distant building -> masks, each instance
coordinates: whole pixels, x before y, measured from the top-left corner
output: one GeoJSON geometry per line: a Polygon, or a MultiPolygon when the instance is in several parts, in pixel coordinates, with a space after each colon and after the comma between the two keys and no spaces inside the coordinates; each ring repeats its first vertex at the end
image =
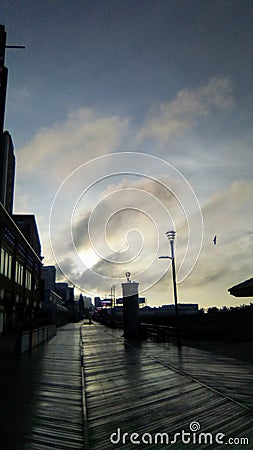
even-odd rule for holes
{"type": "MultiPolygon", "coordinates": [[[[138,297],[139,306],[140,305],[145,304],[146,302],[146,298],[144,297],[138,297]]],[[[116,305],[123,305],[123,297],[119,298],[117,298],[116,301],[116,305]]]]}
{"type": "Polygon", "coordinates": [[[89,311],[93,310],[93,305],[90,297],[83,296],[81,293],[78,302],[75,302],[77,310],[81,316],[87,316],[89,312],[89,311]]]}
{"type": "Polygon", "coordinates": [[[97,296],[95,298],[94,296],[95,308],[100,308],[101,306],[101,298],[97,296]]]}
{"type": "MultiPolygon", "coordinates": [[[[175,305],[173,304],[169,304],[167,305],[163,305],[160,307],[151,307],[147,306],[143,308],[139,311],[140,316],[159,317],[163,317],[174,316],[175,314],[175,305]]],[[[199,310],[198,304],[183,303],[179,303],[178,306],[178,311],[179,315],[183,316],[184,315],[191,315],[198,314],[199,310]]]]}
{"type": "Polygon", "coordinates": [[[42,268],[42,272],[41,276],[42,278],[43,298],[43,302],[46,304],[50,303],[54,304],[58,304],[61,305],[63,300],[61,296],[60,295],[56,293],[56,270],[55,266],[43,266],[42,268]]]}
{"type": "Polygon", "coordinates": [[[56,275],[56,270],[55,266],[43,266],[42,271],[42,277],[44,284],[44,289],[47,290],[55,291],[56,275]]]}
{"type": "Polygon", "coordinates": [[[89,297],[83,296],[84,308],[90,309],[93,308],[92,299],[89,297]]]}
{"type": "Polygon", "coordinates": [[[62,282],[59,282],[55,283],[55,290],[58,295],[62,297],[63,304],[68,307],[72,308],[74,305],[74,287],[70,287],[69,288],[68,283],[62,282]]]}
{"type": "MultiPolygon", "coordinates": [[[[42,308],[41,313],[44,321],[48,323],[56,323],[57,326],[68,322],[70,317],[70,313],[69,309],[74,309],[72,308],[67,308],[68,304],[64,303],[65,306],[63,306],[63,297],[59,294],[64,292],[65,287],[69,288],[68,287],[67,283],[63,283],[64,287],[62,290],[59,288],[57,293],[56,285],[57,287],[56,278],[56,270],[55,266],[42,266],[42,289],[43,295],[42,308]]],[[[69,298],[66,294],[64,298],[69,298]]],[[[62,283],[58,284],[62,285],[62,283]]]]}
{"type": "MultiPolygon", "coordinates": [[[[198,304],[183,303],[179,303],[178,306],[178,313],[182,315],[198,314],[198,304]]],[[[163,311],[167,311],[170,314],[174,315],[175,313],[175,305],[173,304],[169,304],[171,305],[163,305],[162,308],[163,311]]]]}

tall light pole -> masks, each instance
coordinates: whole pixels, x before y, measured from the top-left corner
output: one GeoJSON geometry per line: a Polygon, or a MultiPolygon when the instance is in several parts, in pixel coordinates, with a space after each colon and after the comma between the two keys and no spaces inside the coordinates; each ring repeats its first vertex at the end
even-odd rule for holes
{"type": "Polygon", "coordinates": [[[115,311],[116,295],[116,285],[112,285],[111,288],[111,295],[110,293],[111,299],[111,317],[113,323],[115,319],[115,311]]]}
{"type": "Polygon", "coordinates": [[[161,256],[158,258],[163,259],[171,259],[172,263],[172,275],[173,285],[174,299],[175,307],[176,327],[176,331],[178,344],[179,346],[181,345],[180,341],[180,337],[178,325],[178,315],[179,317],[178,310],[177,287],[176,280],[176,278],[175,259],[174,246],[174,242],[176,233],[177,232],[172,230],[165,233],[170,242],[171,254],[171,256],[161,256]]]}
{"type": "Polygon", "coordinates": [[[176,231],[169,231],[165,233],[170,242],[171,251],[172,269],[173,287],[174,295],[175,309],[176,321],[178,321],[178,309],[177,292],[176,277],[175,262],[174,245],[174,241],[176,233],[176,231]]]}

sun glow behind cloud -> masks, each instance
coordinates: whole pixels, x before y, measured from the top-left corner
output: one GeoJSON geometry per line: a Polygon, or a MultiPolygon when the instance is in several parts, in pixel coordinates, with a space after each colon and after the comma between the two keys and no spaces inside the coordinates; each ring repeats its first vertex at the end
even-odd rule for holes
{"type": "MultiPolygon", "coordinates": [[[[184,300],[210,303],[212,292],[218,292],[222,299],[226,299],[226,289],[246,273],[246,265],[243,273],[231,262],[239,238],[235,235],[239,225],[242,235],[250,226],[250,211],[248,200],[252,187],[248,181],[230,184],[230,177],[238,177],[237,168],[230,158],[227,185],[222,192],[204,185],[209,179],[214,181],[220,158],[217,152],[207,153],[204,142],[202,156],[197,152],[194,140],[199,139],[201,127],[208,116],[210,120],[216,115],[232,113],[235,106],[231,82],[228,78],[213,77],[206,84],[194,89],[185,89],[179,92],[173,100],[152,107],[138,127],[132,127],[129,118],[117,116],[106,116],[92,109],[82,108],[68,115],[65,121],[40,131],[28,145],[18,151],[18,196],[27,198],[35,171],[37,175],[37,188],[43,191],[41,203],[31,203],[31,210],[40,216],[39,225],[43,231],[42,236],[45,249],[49,249],[48,235],[45,231],[49,217],[41,217],[40,211],[52,195],[52,190],[56,193],[60,183],[67,179],[73,173],[70,188],[66,191],[57,215],[57,227],[54,231],[56,238],[57,258],[65,273],[83,288],[99,294],[99,290],[106,291],[105,282],[110,282],[110,276],[114,270],[118,278],[126,271],[119,263],[130,238],[131,244],[129,249],[133,256],[141,237],[145,236],[145,242],[148,246],[134,270],[139,275],[143,266],[149,264],[149,248],[153,249],[154,242],[143,212],[153,213],[161,228],[159,253],[168,254],[168,244],[165,233],[173,223],[162,217],[158,207],[159,202],[167,207],[173,217],[178,232],[177,249],[178,268],[182,263],[187,242],[187,223],[176,205],[175,198],[159,184],[151,182],[151,178],[140,179],[120,173],[116,176],[118,169],[116,161],[104,159],[103,166],[112,176],[105,180],[98,175],[99,182],[92,184],[92,189],[85,191],[87,180],[93,176],[92,171],[83,175],[76,170],[93,158],[128,149],[136,153],[144,148],[152,148],[151,154],[159,155],[176,166],[182,167],[190,183],[201,192],[205,192],[201,202],[205,225],[204,245],[196,268],[180,287],[184,300]],[[67,245],[66,232],[67,228],[72,228],[72,237],[78,254],[75,262],[71,248],[67,245]],[[93,209],[93,220],[90,232],[96,239],[99,251],[94,251],[89,241],[88,227],[90,214],[93,209]],[[212,245],[212,234],[218,234],[218,250],[215,255],[212,245]],[[105,273],[105,281],[100,284],[95,281],[95,272],[105,273]],[[75,214],[66,224],[66,211],[69,207],[75,214]],[[143,228],[140,234],[129,234],[130,230],[137,229],[140,223],[143,228]],[[109,220],[112,206],[117,206],[119,212],[109,220]],[[118,268],[108,261],[114,253],[118,268]],[[107,242],[103,239],[107,222],[107,242]],[[154,198],[159,201],[150,208],[154,198]],[[138,201],[138,189],[143,193],[138,201]],[[81,192],[72,197],[77,188],[81,192]],[[224,250],[216,257],[222,245],[224,250]],[[119,211],[125,208],[125,216],[119,211]],[[139,211],[137,215],[136,206],[136,199],[139,211]],[[228,270],[232,276],[229,282],[228,270]],[[182,142],[187,152],[182,150],[182,142]],[[46,191],[50,186],[50,196],[46,191]]],[[[154,305],[164,302],[164,287],[169,282],[163,276],[150,292],[154,305]]],[[[143,169],[149,170],[149,177],[166,177],[166,171],[159,173],[154,160],[151,165],[143,163],[143,169]]],[[[166,272],[166,266],[153,267],[154,275],[166,272]]],[[[243,245],[242,259],[247,260],[248,248],[243,245]]],[[[153,278],[147,272],[146,279],[151,286],[153,278]]],[[[45,262],[52,263],[52,259],[46,255],[45,262]]],[[[196,232],[193,228],[191,236],[195,237],[196,232]]],[[[135,170],[136,161],[130,167],[135,170]]]]}
{"type": "MultiPolygon", "coordinates": [[[[100,260],[101,259],[94,250],[86,251],[86,250],[82,252],[79,252],[79,256],[85,266],[89,269],[90,269],[96,265],[100,260]]],[[[83,266],[82,267],[83,269],[83,266]]]]}

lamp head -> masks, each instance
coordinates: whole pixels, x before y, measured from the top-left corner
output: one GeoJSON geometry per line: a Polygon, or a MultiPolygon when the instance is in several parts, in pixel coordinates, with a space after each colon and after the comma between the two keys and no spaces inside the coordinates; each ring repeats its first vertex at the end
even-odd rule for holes
{"type": "Polygon", "coordinates": [[[166,232],[166,234],[167,238],[171,241],[174,241],[176,233],[177,232],[173,230],[171,231],[166,232]]]}
{"type": "Polygon", "coordinates": [[[130,281],[130,274],[131,276],[130,272],[126,272],[125,274],[128,282],[130,281]]]}

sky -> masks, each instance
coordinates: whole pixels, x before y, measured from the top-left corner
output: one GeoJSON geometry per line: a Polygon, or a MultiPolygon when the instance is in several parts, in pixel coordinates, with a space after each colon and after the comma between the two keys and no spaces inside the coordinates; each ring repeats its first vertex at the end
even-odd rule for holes
{"type": "Polygon", "coordinates": [[[85,295],[106,297],[114,284],[117,296],[121,296],[121,285],[128,270],[150,306],[173,303],[171,260],[158,258],[172,254],[165,232],[176,229],[175,252],[179,303],[198,303],[201,308],[232,306],[250,303],[250,298],[234,298],[228,292],[228,288],[252,276],[253,232],[253,158],[252,154],[253,72],[253,4],[251,0],[42,0],[0,0],[0,23],[5,25],[8,45],[25,45],[25,50],[6,49],[5,63],[9,71],[5,127],[11,134],[14,142],[16,158],[15,213],[35,214],[41,240],[44,265],[57,265],[58,281],[67,281],[85,295]],[[212,243],[217,234],[217,245],[212,243]]]}

